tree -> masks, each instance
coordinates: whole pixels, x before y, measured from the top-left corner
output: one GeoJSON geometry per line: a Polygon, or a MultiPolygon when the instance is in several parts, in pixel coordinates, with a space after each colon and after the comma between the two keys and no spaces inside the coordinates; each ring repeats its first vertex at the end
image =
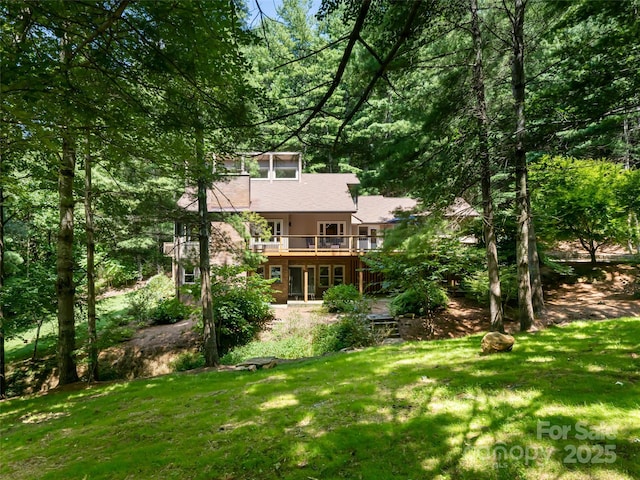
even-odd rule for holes
{"type": "Polygon", "coordinates": [[[514,11],[508,13],[511,25],[511,37],[513,52],[511,63],[511,80],[514,108],[516,113],[515,146],[513,161],[515,171],[517,232],[516,251],[519,284],[518,297],[520,327],[522,331],[528,330],[532,325],[535,318],[532,301],[529,262],[529,211],[527,207],[528,198],[526,149],[525,144],[526,133],[525,118],[525,95],[526,81],[524,64],[525,56],[524,21],[527,2],[523,0],[514,0],[514,11]]]}
{"type": "Polygon", "coordinates": [[[637,45],[640,32],[637,3],[631,1],[579,0],[568,4],[557,2],[536,3],[536,9],[542,10],[547,18],[554,18],[540,36],[540,47],[532,51],[529,59],[539,65],[535,81],[530,84],[530,137],[532,147],[550,155],[560,154],[580,158],[605,158],[626,163],[630,166],[638,164],[640,141],[640,78],[638,66],[640,61],[637,45]]]}
{"type": "Polygon", "coordinates": [[[545,157],[531,166],[535,185],[533,200],[533,208],[540,220],[544,235],[549,241],[568,240],[578,240],[584,249],[589,253],[592,264],[596,263],[598,250],[603,246],[618,243],[623,243],[627,235],[628,206],[620,192],[624,187],[630,172],[625,172],[621,165],[602,160],[581,160],[563,157],[545,157]]]}
{"type": "Polygon", "coordinates": [[[442,285],[445,279],[464,275],[478,260],[478,250],[469,248],[461,243],[458,237],[442,219],[435,216],[414,218],[406,218],[387,233],[381,250],[368,253],[363,259],[371,271],[384,274],[384,290],[403,295],[407,291],[412,303],[418,303],[421,313],[429,315],[439,308],[445,307],[448,299],[442,285]]]}
{"type": "Polygon", "coordinates": [[[478,11],[478,5],[476,0],[470,0],[471,16],[471,29],[476,57],[473,70],[473,88],[476,99],[476,115],[478,122],[478,147],[481,166],[481,185],[483,209],[483,226],[485,241],[488,273],[489,279],[489,294],[491,330],[504,332],[502,313],[501,292],[497,245],[494,227],[494,206],[491,185],[491,162],[489,148],[489,122],[485,95],[484,72],[482,60],[483,50],[478,11]]]}
{"type": "Polygon", "coordinates": [[[219,364],[214,314],[210,268],[211,227],[209,193],[214,181],[220,178],[220,172],[215,169],[214,160],[216,155],[224,155],[233,151],[247,126],[253,91],[247,80],[249,67],[242,54],[242,47],[250,38],[244,30],[235,3],[223,0],[190,2],[187,8],[176,9],[171,5],[162,5],[146,13],[161,27],[154,31],[152,41],[165,47],[156,54],[158,64],[151,70],[153,80],[162,88],[163,102],[161,106],[165,127],[185,137],[191,146],[192,154],[184,158],[188,183],[195,186],[195,200],[198,206],[199,258],[203,328],[203,347],[206,366],[215,366],[219,364]]]}

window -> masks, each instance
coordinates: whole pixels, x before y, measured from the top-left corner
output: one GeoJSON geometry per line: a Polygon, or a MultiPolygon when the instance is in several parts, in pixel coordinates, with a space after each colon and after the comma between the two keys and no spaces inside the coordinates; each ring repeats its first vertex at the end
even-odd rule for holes
{"type": "Polygon", "coordinates": [[[321,246],[326,248],[331,247],[339,247],[344,240],[346,222],[318,222],[318,231],[321,238],[321,246]]]}
{"type": "Polygon", "coordinates": [[[275,283],[281,283],[282,281],[282,267],[280,266],[271,266],[270,269],[270,277],[271,279],[275,279],[275,283]]]}
{"type": "Polygon", "coordinates": [[[329,287],[330,283],[330,270],[329,266],[320,266],[319,269],[319,286],[322,287],[329,287]]]}
{"type": "Polygon", "coordinates": [[[273,162],[274,172],[274,177],[277,179],[298,179],[298,163],[297,159],[293,160],[294,159],[289,160],[278,157],[275,157],[273,162]]]}
{"type": "Polygon", "coordinates": [[[185,265],[183,268],[183,279],[182,284],[194,284],[199,275],[199,270],[197,267],[190,265],[185,265]]]}
{"type": "Polygon", "coordinates": [[[265,278],[265,270],[264,266],[258,266],[256,270],[256,275],[261,276],[259,277],[265,278]]]}
{"type": "Polygon", "coordinates": [[[258,168],[251,176],[255,178],[266,179],[270,178],[269,177],[269,169],[268,165],[266,166],[260,165],[258,168]]]}
{"type": "Polygon", "coordinates": [[[275,242],[279,242],[282,235],[282,230],[283,220],[268,220],[267,223],[271,233],[270,241],[275,242]]]}
{"type": "Polygon", "coordinates": [[[184,236],[184,240],[188,242],[194,242],[199,240],[199,226],[196,224],[184,224],[181,229],[182,231],[180,236],[184,236]]]}
{"type": "Polygon", "coordinates": [[[340,265],[334,265],[333,270],[333,285],[339,285],[344,283],[344,266],[340,265]]]}

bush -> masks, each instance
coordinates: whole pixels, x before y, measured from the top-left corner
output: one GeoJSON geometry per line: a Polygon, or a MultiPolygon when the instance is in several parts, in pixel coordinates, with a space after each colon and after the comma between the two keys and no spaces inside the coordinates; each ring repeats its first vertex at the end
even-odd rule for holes
{"type": "Polygon", "coordinates": [[[326,353],[335,352],[347,348],[355,348],[373,345],[375,338],[368,322],[365,316],[361,314],[353,314],[342,317],[337,323],[326,325],[319,325],[315,328],[312,342],[314,355],[322,355],[326,353]]]}
{"type": "Polygon", "coordinates": [[[164,299],[151,311],[150,316],[152,323],[157,325],[166,324],[173,324],[188,318],[192,311],[192,308],[184,304],[183,304],[178,298],[164,299]]]}
{"type": "MultiPolygon", "coordinates": [[[[474,300],[481,304],[488,304],[489,300],[489,280],[487,270],[480,270],[464,278],[461,283],[461,288],[464,292],[465,296],[474,300]]],[[[515,267],[508,267],[500,271],[500,278],[502,302],[505,304],[517,298],[518,292],[518,284],[517,273],[515,267]]]]}
{"type": "Polygon", "coordinates": [[[350,284],[341,284],[330,287],[323,295],[323,300],[325,309],[330,312],[336,313],[361,312],[363,308],[368,309],[362,295],[360,293],[356,287],[350,284]]]}
{"type": "Polygon", "coordinates": [[[253,339],[258,332],[262,329],[267,322],[273,319],[273,314],[262,292],[247,288],[233,288],[222,294],[215,297],[213,303],[214,317],[218,323],[219,351],[222,356],[236,346],[244,345],[253,339]]]}
{"type": "Polygon", "coordinates": [[[137,291],[131,297],[129,308],[129,312],[137,321],[146,322],[150,319],[151,314],[158,304],[164,300],[170,298],[174,295],[174,285],[171,279],[163,274],[159,274],[150,278],[145,286],[137,291]]]}
{"type": "Polygon", "coordinates": [[[439,286],[431,283],[425,285],[426,289],[422,290],[410,289],[394,297],[390,304],[390,313],[395,316],[399,315],[412,314],[423,316],[446,307],[448,302],[448,298],[445,290],[439,286]]]}

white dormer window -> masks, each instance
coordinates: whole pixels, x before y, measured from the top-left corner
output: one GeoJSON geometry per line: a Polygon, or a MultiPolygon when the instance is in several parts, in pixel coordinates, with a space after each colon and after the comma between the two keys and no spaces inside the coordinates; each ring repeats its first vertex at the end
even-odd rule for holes
{"type": "Polygon", "coordinates": [[[182,284],[194,284],[199,277],[199,268],[192,265],[185,265],[182,270],[182,284]]]}
{"type": "Polygon", "coordinates": [[[295,152],[277,152],[273,153],[266,153],[259,155],[245,157],[245,167],[253,179],[263,179],[271,181],[278,180],[300,180],[300,174],[302,166],[301,155],[295,152]]]}

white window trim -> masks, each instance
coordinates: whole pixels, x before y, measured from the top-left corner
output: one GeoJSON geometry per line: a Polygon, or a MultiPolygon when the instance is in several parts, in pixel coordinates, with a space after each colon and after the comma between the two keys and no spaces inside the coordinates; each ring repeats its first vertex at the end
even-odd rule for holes
{"type": "Polygon", "coordinates": [[[345,237],[346,227],[346,221],[334,221],[328,220],[330,221],[317,221],[317,231],[319,236],[326,236],[325,232],[326,230],[326,225],[331,224],[336,224],[338,227],[338,236],[345,237]]]}
{"type": "Polygon", "coordinates": [[[278,279],[275,283],[282,283],[283,279],[282,278],[283,268],[282,270],[282,265],[272,265],[270,266],[269,267],[269,278],[272,279],[276,278],[278,279]],[[272,275],[273,271],[275,268],[279,269],[280,275],[275,277],[272,275]]]}
{"type": "Polygon", "coordinates": [[[277,230],[274,228],[271,233],[272,238],[273,237],[279,237],[284,235],[285,234],[284,229],[284,219],[279,218],[275,219],[270,218],[266,219],[267,224],[268,223],[273,223],[274,227],[279,224],[279,232],[274,231],[277,230]]]}
{"type": "Polygon", "coordinates": [[[332,270],[331,265],[319,265],[318,268],[318,282],[317,286],[321,288],[327,288],[331,286],[331,274],[332,270]],[[325,285],[322,284],[322,280],[323,276],[321,274],[321,270],[326,267],[328,274],[326,277],[327,279],[327,284],[325,285]]]}
{"type": "Polygon", "coordinates": [[[197,279],[199,278],[200,274],[199,268],[195,266],[182,266],[181,271],[181,283],[184,285],[190,285],[195,284],[197,279]],[[186,281],[187,275],[186,269],[193,269],[193,274],[189,274],[189,276],[193,275],[193,281],[186,281]]]}

